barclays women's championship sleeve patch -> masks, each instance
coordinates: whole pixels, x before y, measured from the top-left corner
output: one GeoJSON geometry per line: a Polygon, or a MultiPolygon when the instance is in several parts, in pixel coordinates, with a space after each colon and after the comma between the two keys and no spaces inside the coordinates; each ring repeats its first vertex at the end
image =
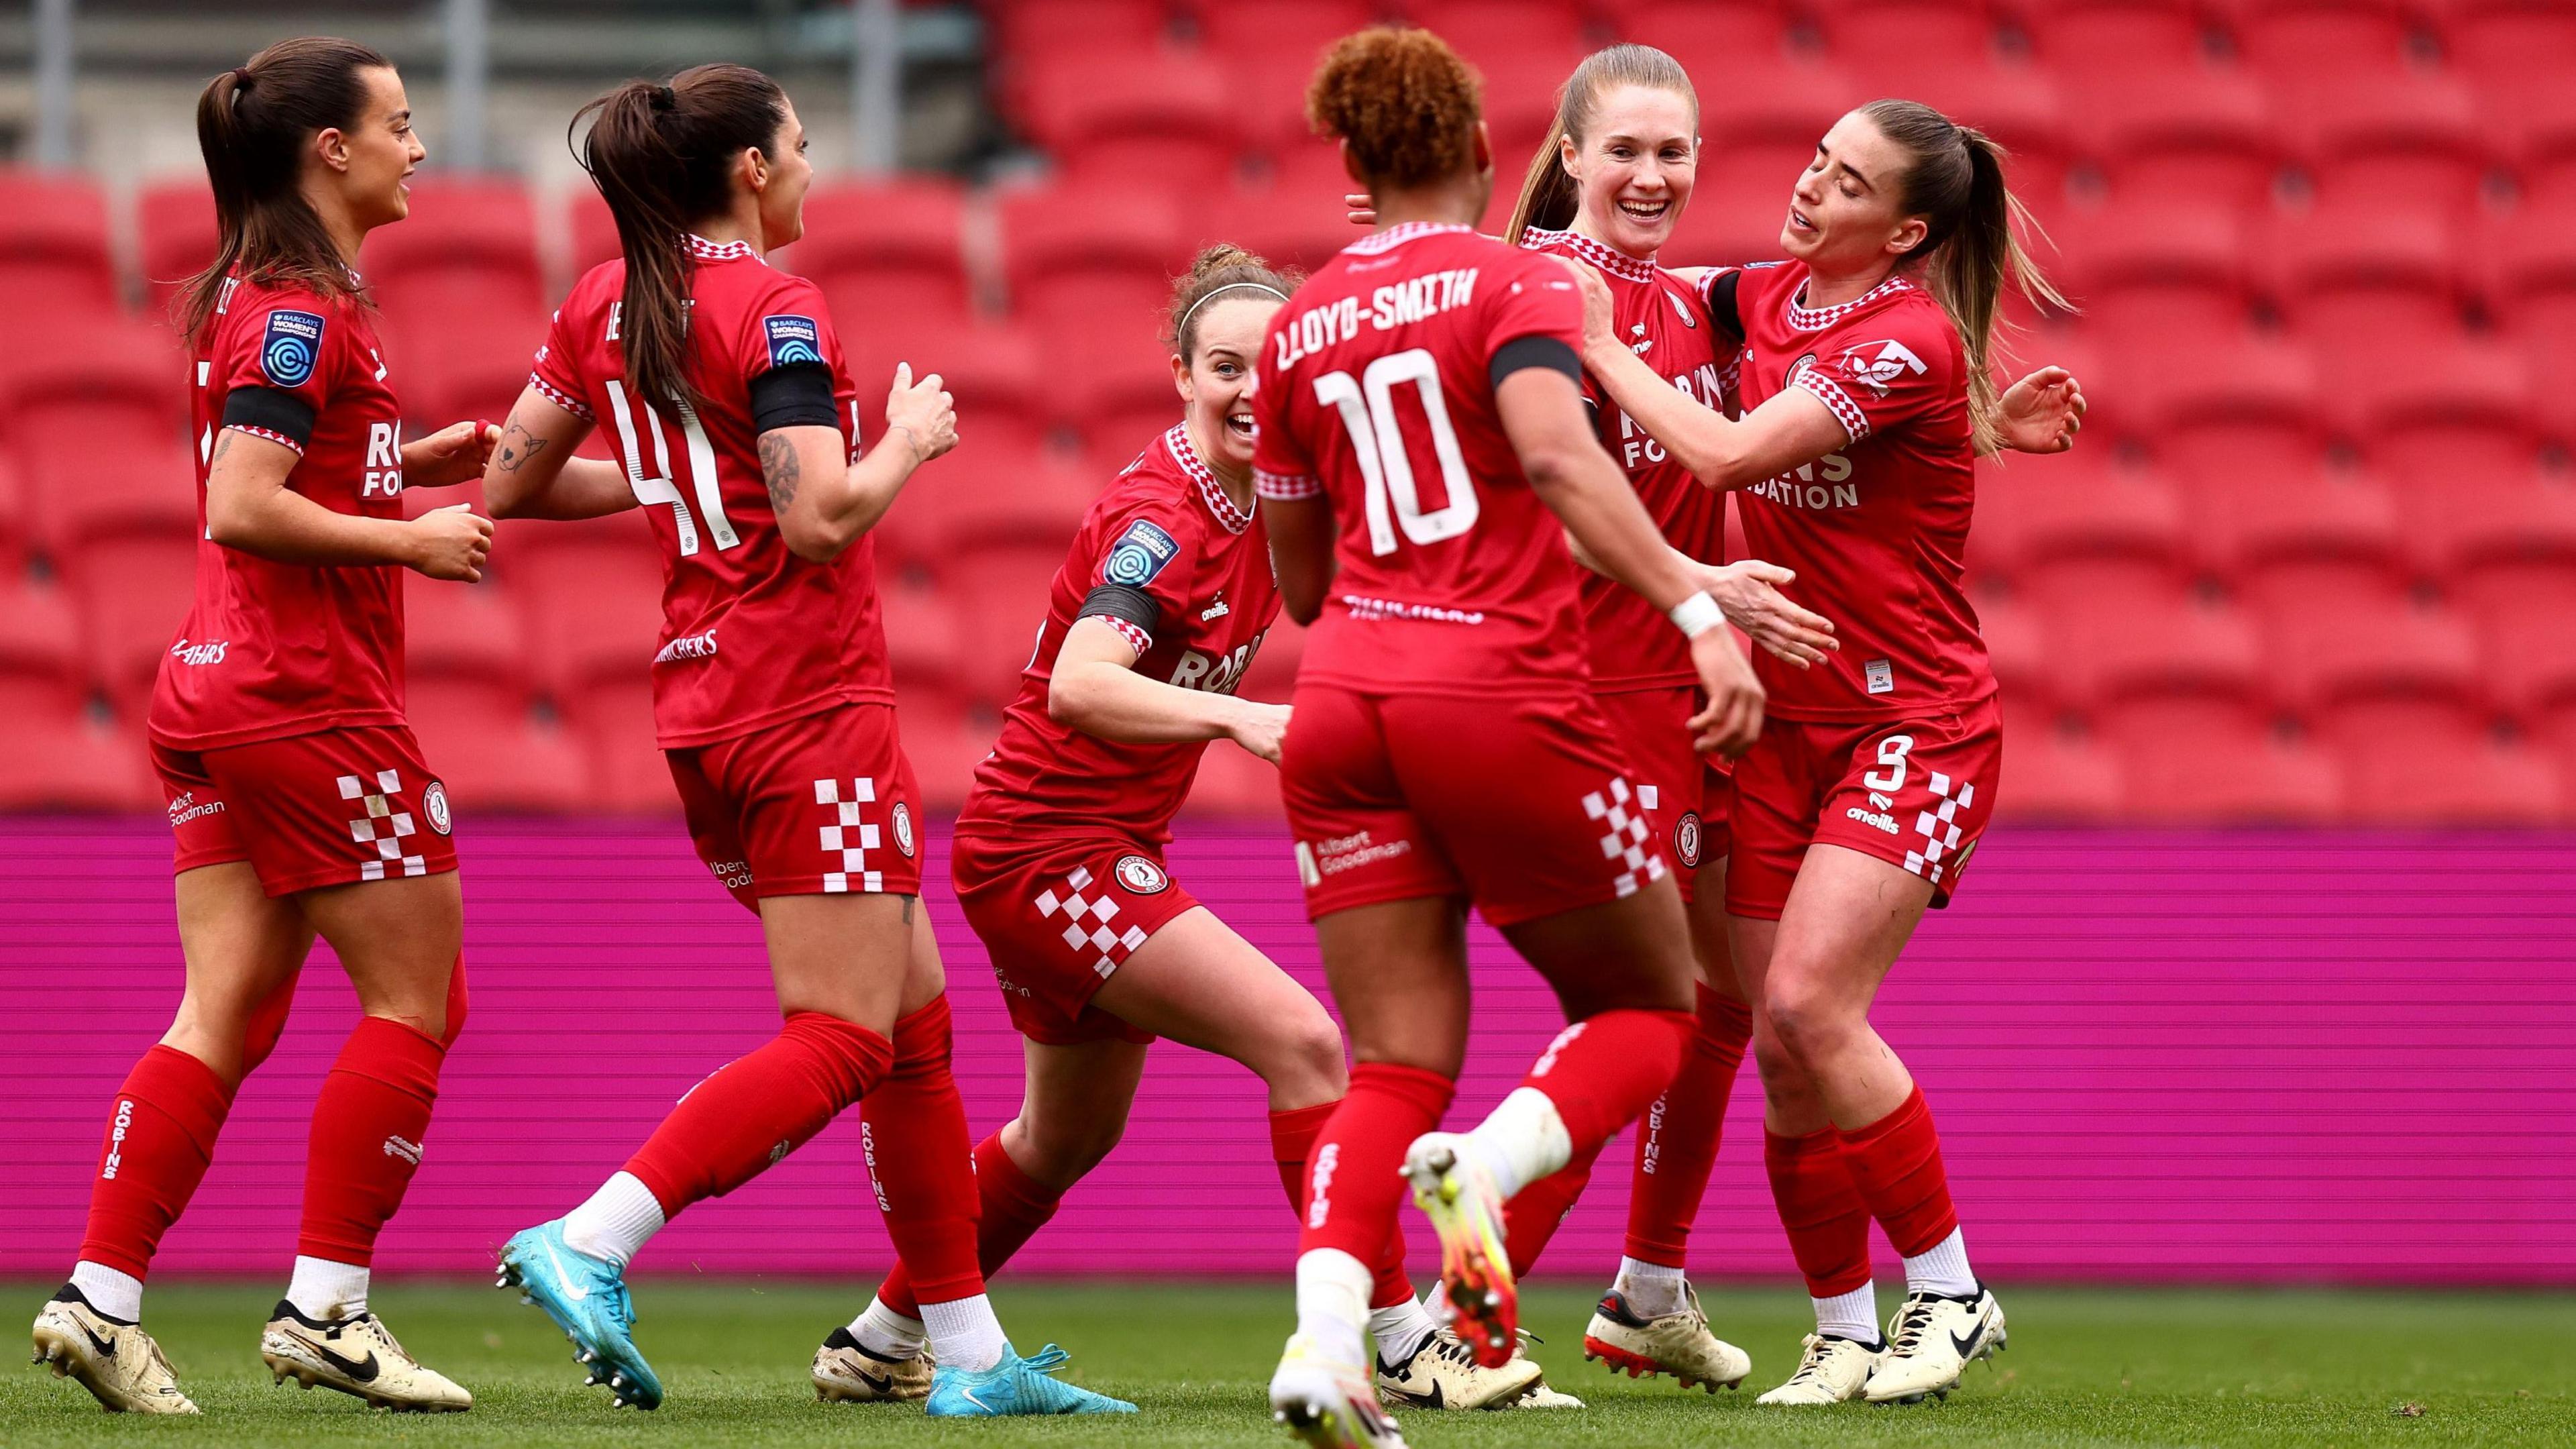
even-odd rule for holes
{"type": "Polygon", "coordinates": [[[1133,588],[1141,588],[1155,578],[1178,554],[1178,545],[1169,533],[1149,521],[1140,519],[1131,523],[1112,546],[1103,565],[1103,582],[1133,588]]]}
{"type": "Polygon", "coordinates": [[[771,365],[775,367],[802,364],[819,364],[824,361],[819,342],[819,329],[813,319],[801,315],[781,314],[762,318],[771,365]]]}
{"type": "Polygon", "coordinates": [[[298,388],[310,380],[318,364],[325,323],[323,316],[298,310],[278,309],[268,315],[260,353],[262,369],[269,381],[282,388],[298,388]]]}

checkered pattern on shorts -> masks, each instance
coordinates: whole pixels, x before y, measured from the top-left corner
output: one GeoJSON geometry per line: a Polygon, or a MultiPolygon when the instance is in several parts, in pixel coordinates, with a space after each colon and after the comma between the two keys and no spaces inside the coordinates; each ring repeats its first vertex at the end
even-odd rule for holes
{"type": "Polygon", "coordinates": [[[1606,792],[1588,792],[1583,802],[1587,816],[1603,825],[1605,833],[1598,839],[1604,859],[1618,861],[1623,867],[1613,881],[1616,896],[1622,899],[1637,892],[1644,884],[1664,878],[1668,870],[1664,861],[1647,843],[1651,833],[1642,802],[1631,808],[1634,797],[1626,779],[1613,777],[1606,792]]]}
{"type": "Polygon", "coordinates": [[[1034,901],[1042,918],[1052,920],[1061,912],[1067,920],[1061,937],[1077,954],[1097,954],[1091,968],[1105,980],[1129,954],[1146,942],[1149,933],[1133,925],[1115,932],[1109,924],[1121,910],[1118,900],[1104,892],[1095,897],[1083,894],[1096,883],[1088,867],[1080,867],[1067,876],[1064,894],[1049,888],[1034,901]],[[1086,918],[1094,923],[1086,928],[1086,918]]]}
{"type": "Polygon", "coordinates": [[[411,852],[406,843],[419,832],[411,812],[396,808],[396,797],[402,793],[398,771],[387,769],[375,772],[371,791],[368,780],[354,773],[337,777],[338,796],[347,801],[359,801],[363,814],[349,823],[353,841],[372,848],[376,857],[363,862],[360,879],[370,881],[386,879],[391,866],[404,876],[426,875],[425,857],[411,852]]]}

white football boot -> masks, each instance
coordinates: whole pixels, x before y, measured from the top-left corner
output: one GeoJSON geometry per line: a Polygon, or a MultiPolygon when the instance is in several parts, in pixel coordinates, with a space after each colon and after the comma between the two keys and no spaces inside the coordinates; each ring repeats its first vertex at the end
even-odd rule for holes
{"type": "Polygon", "coordinates": [[[1584,1358],[1605,1363],[1614,1373],[1625,1371],[1630,1378],[1668,1373],[1685,1389],[1696,1386],[1708,1392],[1736,1388],[1751,1371],[1751,1360],[1744,1351],[1714,1336],[1694,1290],[1686,1290],[1683,1309],[1651,1319],[1633,1310],[1623,1294],[1614,1290],[1604,1296],[1586,1328],[1584,1358]]]}
{"type": "Polygon", "coordinates": [[[1868,1377],[1864,1396],[1872,1403],[1916,1403],[1927,1397],[1944,1398],[1956,1386],[1967,1364],[1990,1357],[2006,1347],[2006,1319],[1994,1295],[1980,1284],[1974,1295],[1948,1296],[1924,1292],[1910,1293],[1889,1325],[1890,1347],[1868,1377]]]}
{"type": "Polygon", "coordinates": [[[935,1363],[926,1344],[919,1353],[903,1358],[885,1358],[868,1351],[845,1326],[834,1329],[814,1355],[810,1374],[819,1398],[826,1402],[912,1401],[926,1398],[931,1390],[935,1363]]]}
{"type": "Polygon", "coordinates": [[[327,1322],[307,1318],[281,1299],[260,1338],[260,1356],[278,1385],[293,1380],[307,1390],[320,1386],[360,1398],[372,1406],[402,1412],[461,1412],[472,1408],[472,1395],[461,1386],[420,1364],[370,1311],[327,1322]]]}
{"type": "Polygon", "coordinates": [[[1318,1349],[1304,1333],[1291,1336],[1269,1387],[1274,1421],[1313,1449],[1403,1449],[1404,1443],[1395,1420],[1383,1411],[1369,1364],[1337,1361],[1318,1349]]]}
{"type": "Polygon", "coordinates": [[[167,1359],[155,1341],[137,1325],[109,1319],[93,1310],[77,1288],[67,1283],[43,1307],[33,1324],[33,1363],[49,1366],[57,1377],[71,1376],[88,1389],[107,1412],[197,1415],[200,1409],[180,1390],[167,1359]]]}
{"type": "Polygon", "coordinates": [[[1813,1406],[1839,1403],[1861,1398],[1871,1376],[1885,1350],[1836,1335],[1812,1334],[1805,1336],[1800,1365],[1786,1382],[1755,1400],[1762,1405],[1813,1406]]]}
{"type": "Polygon", "coordinates": [[[1500,1369],[1479,1366],[1470,1347],[1446,1328],[1428,1335],[1405,1364],[1391,1367],[1381,1358],[1376,1365],[1376,1385],[1382,1402],[1394,1409],[1469,1410],[1503,1407],[1527,1394],[1541,1382],[1541,1366],[1518,1353],[1500,1369]]]}

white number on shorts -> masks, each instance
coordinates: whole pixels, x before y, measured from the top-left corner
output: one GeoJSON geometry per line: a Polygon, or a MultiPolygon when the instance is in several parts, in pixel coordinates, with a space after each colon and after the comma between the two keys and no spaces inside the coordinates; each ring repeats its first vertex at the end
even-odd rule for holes
{"type": "Polygon", "coordinates": [[[1903,786],[1907,777],[1907,757],[1914,743],[1910,735],[1896,734],[1887,737],[1880,743],[1877,760],[1886,769],[1863,774],[1863,783],[1872,791],[1882,794],[1893,794],[1903,786]]]}
{"type": "MultiPolygon", "coordinates": [[[[670,454],[663,421],[650,404],[630,403],[621,380],[609,379],[606,385],[617,436],[617,447],[631,490],[641,505],[668,504],[673,510],[681,556],[695,555],[700,545],[697,522],[671,475],[670,454]],[[650,438],[654,468],[650,476],[645,471],[633,412],[639,407],[642,414],[644,434],[650,438]]],[[[686,400],[674,399],[693,490],[717,549],[734,549],[740,542],[723,511],[714,452],[700,421],[686,400]]]]}
{"type": "Polygon", "coordinates": [[[1317,400],[1337,408],[1351,436],[1366,485],[1365,510],[1374,555],[1385,556],[1397,548],[1396,525],[1417,546],[1462,535],[1476,523],[1481,507],[1441,391],[1435,359],[1427,349],[1417,348],[1375,359],[1356,382],[1348,372],[1335,372],[1315,379],[1317,400]],[[1438,510],[1423,511],[1413,466],[1403,440],[1392,397],[1394,386],[1408,381],[1418,387],[1449,502],[1438,510]]]}

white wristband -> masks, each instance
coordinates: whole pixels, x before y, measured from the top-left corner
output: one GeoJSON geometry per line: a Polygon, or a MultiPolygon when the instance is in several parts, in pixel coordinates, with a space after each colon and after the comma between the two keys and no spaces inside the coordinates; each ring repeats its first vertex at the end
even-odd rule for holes
{"type": "Polygon", "coordinates": [[[1668,612],[1668,617],[1687,637],[1695,638],[1726,623],[1722,609],[1706,591],[1697,591],[1688,596],[1668,612]]]}

